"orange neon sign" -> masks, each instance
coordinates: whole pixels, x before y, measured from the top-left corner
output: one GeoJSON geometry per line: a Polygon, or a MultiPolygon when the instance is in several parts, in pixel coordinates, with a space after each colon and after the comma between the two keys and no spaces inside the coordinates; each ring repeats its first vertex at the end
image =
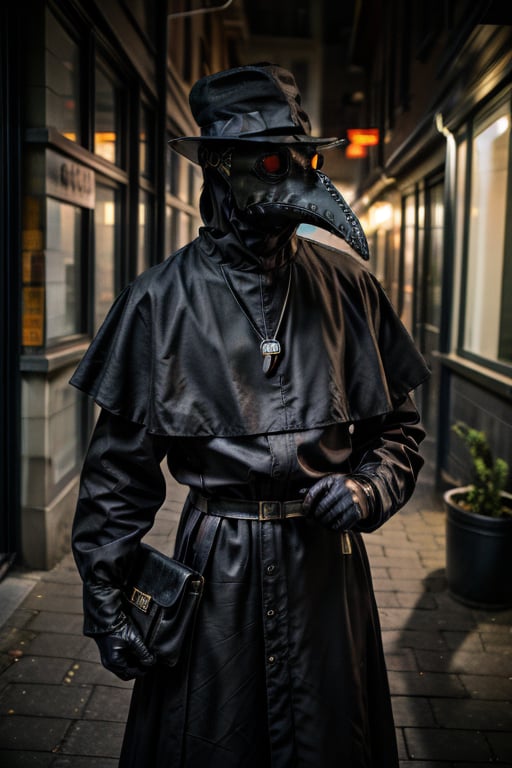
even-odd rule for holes
{"type": "Polygon", "coordinates": [[[367,156],[367,147],[379,145],[379,129],[375,128],[369,128],[363,129],[359,128],[357,129],[347,129],[347,136],[350,144],[346,147],[345,157],[353,159],[362,158],[367,156]]]}

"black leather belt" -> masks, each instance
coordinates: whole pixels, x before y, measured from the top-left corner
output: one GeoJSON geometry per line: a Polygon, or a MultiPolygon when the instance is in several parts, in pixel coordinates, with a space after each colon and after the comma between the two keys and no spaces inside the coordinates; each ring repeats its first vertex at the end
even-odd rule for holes
{"type": "Polygon", "coordinates": [[[258,501],[236,500],[221,498],[208,499],[198,494],[192,494],[192,502],[204,513],[221,517],[265,521],[273,521],[304,516],[302,500],[280,501],[258,501]]]}

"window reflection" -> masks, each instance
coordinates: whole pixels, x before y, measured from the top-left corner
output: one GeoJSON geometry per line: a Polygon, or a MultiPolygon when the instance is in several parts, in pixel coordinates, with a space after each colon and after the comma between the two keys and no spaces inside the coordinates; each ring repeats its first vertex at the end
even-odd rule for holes
{"type": "Polygon", "coordinates": [[[505,103],[500,109],[477,123],[472,147],[471,180],[471,191],[469,215],[469,242],[467,258],[467,270],[464,333],[464,350],[491,360],[512,361],[512,334],[510,327],[512,316],[507,301],[503,302],[502,295],[506,296],[511,287],[511,276],[504,270],[505,232],[507,217],[507,192],[509,181],[510,106],[505,103]]]}
{"type": "Polygon", "coordinates": [[[116,190],[97,184],[96,191],[96,201],[94,221],[95,246],[94,293],[94,331],[97,331],[114,299],[115,295],[116,232],[117,212],[116,190]]]}
{"type": "Polygon", "coordinates": [[[80,295],[79,291],[80,269],[80,233],[81,209],[49,198],[47,204],[46,288],[46,325],[48,342],[80,332],[80,295]]]}
{"type": "Polygon", "coordinates": [[[139,234],[137,260],[137,274],[148,268],[151,262],[151,245],[152,223],[152,199],[149,194],[141,190],[139,200],[139,225],[138,230],[139,234]]]}
{"type": "Polygon", "coordinates": [[[76,142],[80,141],[80,84],[79,47],[64,30],[51,13],[46,9],[46,70],[47,86],[45,90],[47,120],[47,124],[54,127],[68,139],[76,142]]]}
{"type": "Polygon", "coordinates": [[[96,71],[95,116],[94,152],[101,157],[112,163],[118,162],[119,156],[118,136],[119,104],[119,93],[112,81],[98,65],[96,71]]]}

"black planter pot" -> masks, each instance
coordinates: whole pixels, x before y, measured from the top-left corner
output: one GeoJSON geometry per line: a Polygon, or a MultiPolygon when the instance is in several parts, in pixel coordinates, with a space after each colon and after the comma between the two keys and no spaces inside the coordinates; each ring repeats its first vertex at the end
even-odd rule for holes
{"type": "MultiPolygon", "coordinates": [[[[457,496],[462,496],[467,492],[468,487],[450,489],[443,495],[447,514],[446,533],[446,572],[448,588],[453,597],[464,604],[477,608],[492,609],[501,609],[512,607],[512,517],[496,518],[479,515],[466,511],[455,502],[457,496]]],[[[505,498],[510,498],[508,494],[504,494],[505,498]]]]}

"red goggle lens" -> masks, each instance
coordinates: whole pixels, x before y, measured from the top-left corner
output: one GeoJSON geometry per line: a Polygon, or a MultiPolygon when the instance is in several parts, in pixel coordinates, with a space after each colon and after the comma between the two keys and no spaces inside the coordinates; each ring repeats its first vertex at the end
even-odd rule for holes
{"type": "Polygon", "coordinates": [[[278,154],[266,155],[262,160],[262,165],[265,171],[270,174],[274,174],[279,173],[282,169],[282,157],[278,154]]]}

